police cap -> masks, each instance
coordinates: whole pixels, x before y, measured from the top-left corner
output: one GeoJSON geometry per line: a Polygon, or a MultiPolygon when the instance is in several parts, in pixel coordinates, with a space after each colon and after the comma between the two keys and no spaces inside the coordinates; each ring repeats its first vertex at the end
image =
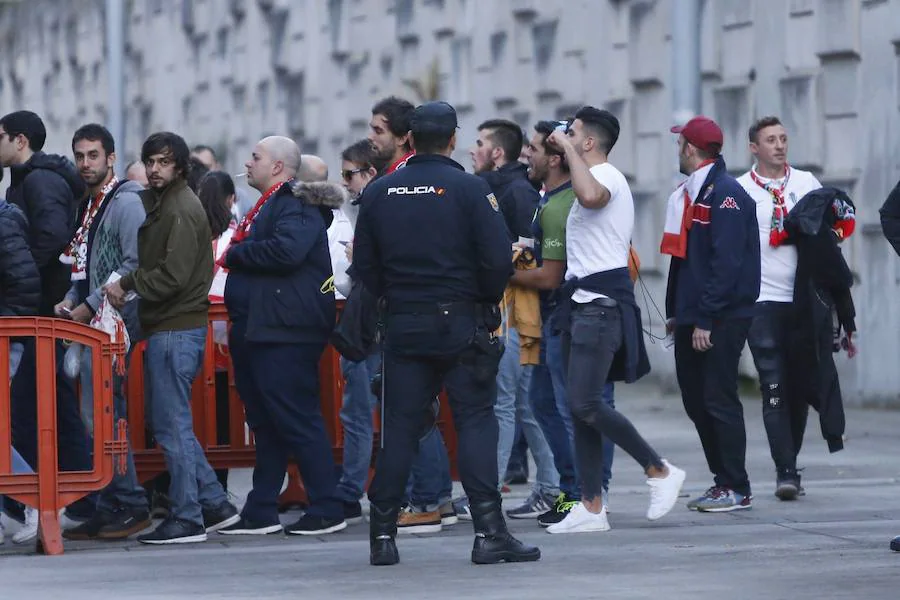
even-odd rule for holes
{"type": "Polygon", "coordinates": [[[452,135],[457,128],[457,117],[455,109],[448,102],[438,101],[423,103],[414,109],[410,122],[410,128],[413,133],[445,135],[452,135]]]}

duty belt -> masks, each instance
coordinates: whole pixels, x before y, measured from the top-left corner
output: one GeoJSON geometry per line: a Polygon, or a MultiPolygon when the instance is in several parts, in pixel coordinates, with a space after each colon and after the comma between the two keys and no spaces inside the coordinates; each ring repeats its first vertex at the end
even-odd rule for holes
{"type": "Polygon", "coordinates": [[[446,316],[466,316],[475,317],[478,313],[479,304],[469,301],[445,302],[422,302],[400,301],[389,301],[387,304],[387,312],[390,314],[410,314],[433,315],[438,314],[446,316]]]}

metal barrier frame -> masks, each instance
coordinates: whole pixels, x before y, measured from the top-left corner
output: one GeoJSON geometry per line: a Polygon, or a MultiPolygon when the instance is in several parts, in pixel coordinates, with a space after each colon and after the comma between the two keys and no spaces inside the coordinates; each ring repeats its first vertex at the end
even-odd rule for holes
{"type": "Polygon", "coordinates": [[[0,380],[9,382],[9,352],[10,338],[31,336],[35,339],[38,471],[31,474],[11,474],[11,400],[10,385],[0,386],[0,493],[39,509],[39,534],[37,540],[37,551],[53,555],[61,554],[63,550],[58,511],[90,493],[104,488],[112,479],[115,467],[124,472],[124,461],[127,450],[126,423],[122,419],[114,426],[113,397],[113,356],[124,357],[124,343],[110,341],[108,334],[86,325],[63,319],[36,317],[0,317],[0,380]],[[92,352],[93,362],[94,411],[93,470],[61,473],[58,467],[58,448],[56,378],[56,340],[68,340],[80,343],[92,352]]]}

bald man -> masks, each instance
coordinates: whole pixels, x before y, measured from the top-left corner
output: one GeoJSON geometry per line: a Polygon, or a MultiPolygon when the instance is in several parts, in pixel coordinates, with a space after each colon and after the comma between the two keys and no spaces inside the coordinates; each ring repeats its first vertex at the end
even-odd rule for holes
{"type": "Polygon", "coordinates": [[[297,177],[300,181],[307,182],[323,182],[328,180],[328,168],[326,163],[318,156],[310,154],[303,154],[301,157],[301,166],[297,177]]]}
{"type": "Polygon", "coordinates": [[[253,475],[253,486],[237,523],[219,531],[226,535],[260,535],[281,531],[277,502],[290,455],[297,460],[309,499],[309,508],[301,519],[285,529],[288,534],[307,535],[329,534],[346,528],[342,504],[336,496],[336,478],[330,442],[326,434],[319,399],[318,364],[335,321],[335,295],[323,292],[332,273],[326,229],[331,224],[333,203],[340,204],[340,194],[330,204],[327,196],[314,195],[301,185],[292,189],[290,182],[295,179],[302,164],[298,146],[285,136],[266,137],[256,145],[247,163],[248,183],[263,195],[237,228],[220,264],[230,269],[224,296],[232,324],[229,340],[237,390],[245,406],[247,421],[255,437],[256,464],[253,475]]]}

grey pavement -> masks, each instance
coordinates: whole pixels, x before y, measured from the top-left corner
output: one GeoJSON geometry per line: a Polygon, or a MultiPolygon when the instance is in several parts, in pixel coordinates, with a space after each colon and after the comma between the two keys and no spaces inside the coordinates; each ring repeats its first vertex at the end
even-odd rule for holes
{"type": "MultiPolygon", "coordinates": [[[[697,514],[684,509],[685,498],[666,518],[653,524],[644,519],[648,496],[640,469],[625,453],[617,452],[610,502],[612,530],[605,533],[549,536],[532,521],[511,521],[512,531],[527,542],[539,545],[544,553],[541,562],[518,565],[474,566],[469,561],[472,539],[471,524],[463,522],[436,535],[400,538],[401,565],[379,569],[368,565],[366,525],[354,525],[337,535],[298,539],[278,535],[242,540],[212,534],[208,543],[179,547],[145,547],[132,541],[112,543],[68,542],[63,557],[36,556],[8,543],[0,548],[0,598],[63,598],[71,600],[113,598],[456,598],[513,599],[540,598],[693,599],[705,594],[737,599],[896,598],[900,589],[900,556],[887,549],[890,538],[900,533],[900,412],[855,409],[848,412],[847,449],[830,456],[820,435],[816,415],[812,414],[801,460],[807,497],[788,504],[774,498],[774,471],[767,451],[757,395],[746,393],[745,408],[749,434],[748,462],[755,493],[753,510],[728,514],[697,514]]],[[[688,471],[685,492],[694,495],[711,485],[697,437],[676,396],[662,395],[653,386],[619,386],[617,404],[662,455],[688,471]]],[[[233,471],[229,483],[241,498],[249,485],[248,471],[233,471]]],[[[504,499],[507,508],[528,495],[528,486],[516,486],[504,499]]]]}

